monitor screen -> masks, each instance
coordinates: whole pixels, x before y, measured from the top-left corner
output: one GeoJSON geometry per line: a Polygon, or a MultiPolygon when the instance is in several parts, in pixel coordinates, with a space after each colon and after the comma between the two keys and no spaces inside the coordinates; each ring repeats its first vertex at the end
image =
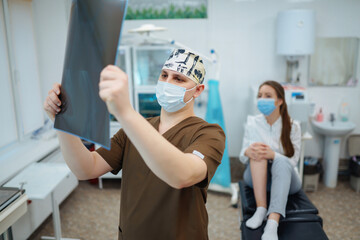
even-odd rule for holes
{"type": "Polygon", "coordinates": [[[139,113],[145,118],[159,116],[161,111],[161,107],[157,101],[156,94],[154,93],[140,93],[138,94],[139,102],[139,113]]]}

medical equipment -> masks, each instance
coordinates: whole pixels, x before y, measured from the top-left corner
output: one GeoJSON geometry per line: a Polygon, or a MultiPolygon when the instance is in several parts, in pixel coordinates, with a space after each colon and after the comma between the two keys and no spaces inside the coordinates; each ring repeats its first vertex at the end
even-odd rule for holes
{"type": "Polygon", "coordinates": [[[277,17],[276,28],[276,37],[277,35],[276,50],[277,54],[280,55],[286,56],[287,66],[286,81],[291,83],[300,82],[300,72],[295,72],[299,67],[299,61],[301,57],[309,55],[314,52],[315,32],[315,14],[314,10],[293,9],[280,12],[277,17]]]}
{"type": "Polygon", "coordinates": [[[283,85],[285,92],[285,97],[288,107],[288,111],[292,119],[294,119],[300,122],[302,133],[303,134],[307,131],[309,115],[310,113],[310,103],[309,101],[307,92],[305,88],[288,84],[287,85],[283,85]]]}
{"type": "MultiPolygon", "coordinates": [[[[209,96],[207,108],[206,117],[205,118],[207,122],[212,123],[217,123],[222,127],[224,131],[226,131],[221,102],[219,91],[219,81],[215,80],[208,80],[209,90],[209,96]]],[[[230,187],[231,180],[230,165],[228,153],[228,145],[226,140],[225,148],[221,164],[217,168],[216,172],[211,181],[212,184],[216,184],[225,189],[230,187]]],[[[208,187],[213,190],[213,186],[208,187]]]]}
{"type": "Polygon", "coordinates": [[[163,31],[167,30],[166,28],[162,27],[158,27],[152,24],[145,24],[137,28],[129,30],[130,33],[135,33],[146,34],[146,36],[150,36],[150,33],[156,31],[163,31]]]}

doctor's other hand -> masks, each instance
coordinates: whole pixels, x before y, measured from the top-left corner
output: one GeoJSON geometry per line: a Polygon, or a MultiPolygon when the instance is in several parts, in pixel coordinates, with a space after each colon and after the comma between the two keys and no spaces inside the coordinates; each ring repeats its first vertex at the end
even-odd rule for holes
{"type": "Polygon", "coordinates": [[[266,156],[267,150],[268,145],[258,142],[252,144],[246,149],[245,154],[245,156],[249,157],[251,159],[256,161],[267,160],[266,156]]]}
{"type": "Polygon", "coordinates": [[[99,95],[101,99],[105,102],[110,113],[117,117],[125,112],[131,108],[129,97],[128,84],[128,78],[127,74],[122,71],[121,69],[113,65],[109,65],[103,69],[100,75],[99,90],[99,95]]]}
{"type": "Polygon", "coordinates": [[[53,87],[48,93],[48,95],[44,102],[43,107],[50,119],[50,120],[54,122],[55,116],[57,114],[61,111],[60,105],[61,107],[61,102],[59,98],[60,90],[61,85],[59,83],[55,83],[53,86],[53,87]]]}

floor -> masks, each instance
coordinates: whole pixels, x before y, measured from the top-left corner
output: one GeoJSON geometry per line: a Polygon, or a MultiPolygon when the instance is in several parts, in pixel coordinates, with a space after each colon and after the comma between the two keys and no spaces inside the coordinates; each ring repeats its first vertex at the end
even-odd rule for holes
{"type": "Polygon", "coordinates": [[[340,179],[336,188],[333,189],[325,187],[321,182],[319,185],[318,192],[308,193],[307,194],[310,199],[319,210],[319,214],[323,219],[324,229],[330,240],[360,240],[360,193],[356,193],[351,187],[348,179],[342,180],[340,179]]]}
{"type": "MultiPolygon", "coordinates": [[[[117,227],[119,215],[120,189],[120,180],[103,180],[104,189],[100,190],[97,186],[85,181],[80,182],[78,187],[75,190],[60,206],[61,217],[62,237],[71,238],[77,238],[87,240],[112,239],[116,239],[117,235],[117,227]]],[[[240,239],[239,224],[238,210],[229,206],[231,196],[217,193],[209,193],[207,206],[209,217],[209,239],[240,239]],[[226,230],[222,229],[226,223],[226,230]]],[[[53,236],[52,218],[50,216],[29,239],[32,240],[38,240],[42,236],[53,236]]]]}
{"type": "MultiPolygon", "coordinates": [[[[104,189],[100,190],[97,185],[93,185],[86,181],[82,181],[76,189],[60,206],[61,212],[61,220],[63,237],[85,239],[83,240],[116,239],[117,235],[117,227],[119,215],[120,187],[120,180],[104,180],[104,189]]],[[[320,182],[318,191],[314,193],[307,193],[312,202],[318,207],[320,214],[324,221],[324,229],[330,240],[360,240],[360,193],[355,193],[350,187],[348,181],[340,181],[336,189],[330,189],[325,187],[320,182]]],[[[239,222],[239,211],[229,206],[230,196],[217,193],[209,192],[207,207],[209,215],[209,238],[212,240],[240,239],[239,222]]],[[[52,220],[50,216],[29,239],[34,240],[40,239],[40,236],[53,236],[52,220]]]]}

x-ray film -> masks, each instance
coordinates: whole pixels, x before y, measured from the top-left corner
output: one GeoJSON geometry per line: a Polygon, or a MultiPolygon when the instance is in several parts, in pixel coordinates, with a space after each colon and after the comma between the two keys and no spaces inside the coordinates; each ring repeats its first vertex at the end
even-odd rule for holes
{"type": "Polygon", "coordinates": [[[100,74],[102,70],[106,65],[115,63],[117,50],[120,40],[122,25],[126,11],[127,0],[73,0],[69,25],[65,59],[62,79],[60,99],[62,103],[61,112],[56,115],[54,128],[78,136],[83,139],[100,145],[110,150],[110,130],[109,113],[105,104],[99,96],[99,88],[100,74]]]}

